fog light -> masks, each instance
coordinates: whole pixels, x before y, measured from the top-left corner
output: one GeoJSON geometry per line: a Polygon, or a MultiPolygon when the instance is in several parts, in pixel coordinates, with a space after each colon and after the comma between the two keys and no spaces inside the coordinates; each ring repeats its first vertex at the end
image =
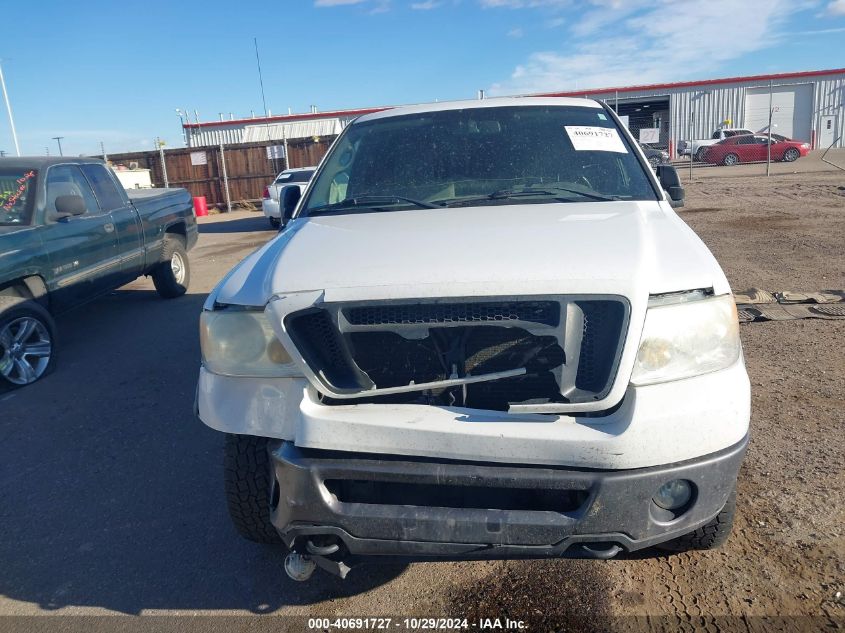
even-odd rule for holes
{"type": "Polygon", "coordinates": [[[681,508],[689,502],[692,494],[690,483],[684,480],[672,480],[661,487],[653,498],[654,503],[660,507],[669,510],[676,510],[681,508]]]}

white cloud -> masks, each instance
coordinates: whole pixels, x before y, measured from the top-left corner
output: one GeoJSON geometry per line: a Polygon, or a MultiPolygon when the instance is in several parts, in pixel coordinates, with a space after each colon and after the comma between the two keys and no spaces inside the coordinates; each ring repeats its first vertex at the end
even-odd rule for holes
{"type": "Polygon", "coordinates": [[[845,0],[832,0],[827,6],[827,12],[833,15],[845,15],[845,0]]]}
{"type": "Polygon", "coordinates": [[[507,32],[507,35],[509,38],[518,39],[523,37],[524,33],[523,28],[514,28],[507,32]]]}
{"type": "Polygon", "coordinates": [[[411,4],[411,9],[416,10],[430,10],[440,7],[441,3],[434,0],[426,0],[422,2],[416,2],[411,4]]]}
{"type": "Polygon", "coordinates": [[[798,9],[792,0],[748,0],[740,4],[729,0],[710,0],[706,2],[673,2],[669,10],[666,4],[642,0],[628,0],[623,4],[615,1],[593,0],[592,5],[602,8],[584,14],[571,25],[565,51],[537,51],[515,68],[508,79],[493,86],[490,94],[511,94],[596,88],[671,81],[725,68],[726,63],[753,51],[763,49],[776,43],[781,28],[790,14],[798,9]]]}

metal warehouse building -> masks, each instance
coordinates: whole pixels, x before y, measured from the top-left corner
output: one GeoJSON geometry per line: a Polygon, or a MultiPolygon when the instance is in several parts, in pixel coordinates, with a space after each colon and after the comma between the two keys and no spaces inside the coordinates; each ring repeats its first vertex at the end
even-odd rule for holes
{"type": "MultiPolygon", "coordinates": [[[[604,100],[628,120],[631,129],[656,128],[660,129],[658,145],[666,147],[673,154],[679,140],[693,138],[710,138],[714,130],[721,126],[746,128],[755,131],[767,129],[771,110],[772,132],[811,143],[812,148],[845,147],[845,68],[637,86],[545,93],[537,96],[575,96],[604,100]]],[[[319,113],[312,107],[312,113],[188,124],[183,126],[189,147],[213,145],[281,141],[299,138],[334,136],[354,117],[385,108],[373,108],[319,113]]]]}

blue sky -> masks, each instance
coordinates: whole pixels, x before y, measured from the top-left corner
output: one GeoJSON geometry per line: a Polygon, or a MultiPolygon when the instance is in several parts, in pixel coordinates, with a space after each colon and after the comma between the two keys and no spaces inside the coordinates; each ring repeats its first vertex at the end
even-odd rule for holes
{"type": "MultiPolygon", "coordinates": [[[[268,107],[275,113],[307,111],[311,103],[324,110],[475,97],[479,87],[494,95],[844,67],[845,63],[845,0],[288,0],[272,2],[202,0],[145,3],[40,0],[3,7],[4,27],[0,51],[23,153],[56,153],[55,136],[63,136],[65,154],[96,153],[102,140],[109,152],[150,149],[157,135],[171,146],[181,146],[181,132],[175,108],[199,109],[201,120],[216,120],[220,111],[240,118],[262,110],[252,39],[258,36],[268,107]]],[[[0,150],[14,150],[5,110],[0,104],[0,150]]]]}

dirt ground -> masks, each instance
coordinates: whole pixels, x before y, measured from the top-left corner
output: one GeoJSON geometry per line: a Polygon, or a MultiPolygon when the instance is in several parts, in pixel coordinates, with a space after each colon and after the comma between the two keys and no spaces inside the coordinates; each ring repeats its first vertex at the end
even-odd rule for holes
{"type": "MultiPolygon", "coordinates": [[[[191,253],[193,280],[189,295],[169,304],[154,297],[149,281],[141,280],[59,320],[62,362],[46,380],[0,399],[0,616],[133,614],[166,616],[169,630],[225,630],[234,615],[241,630],[255,630],[256,616],[442,616],[523,620],[530,631],[691,630],[834,630],[845,626],[845,450],[845,319],[743,324],[741,330],[753,391],[751,444],[738,483],[738,515],[733,536],[719,551],[599,561],[437,563],[359,568],[345,582],[322,574],[302,585],[285,578],[281,551],[239,540],[226,517],[222,491],[222,437],[194,420],[192,406],[198,359],[196,320],[205,295],[230,266],[273,235],[262,216],[243,213],[203,219],[199,246],[191,253]]],[[[845,288],[845,172],[719,177],[711,171],[687,185],[687,206],[679,213],[714,251],[735,289],[816,290],[845,288]]],[[[72,617],[40,622],[41,630],[89,630],[90,621],[72,617]]],[[[275,630],[305,630],[304,621],[271,617],[267,626],[275,630]]],[[[36,629],[34,622],[0,617],[0,630],[36,629]]]]}

